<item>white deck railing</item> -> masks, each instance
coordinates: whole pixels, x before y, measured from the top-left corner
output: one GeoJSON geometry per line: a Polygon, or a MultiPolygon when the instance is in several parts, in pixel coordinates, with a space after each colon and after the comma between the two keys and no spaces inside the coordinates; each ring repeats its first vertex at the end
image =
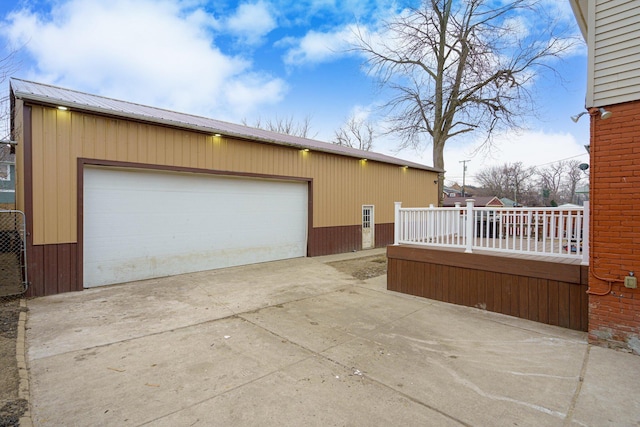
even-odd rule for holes
{"type": "Polygon", "coordinates": [[[588,264],[588,221],[588,202],[581,208],[554,208],[550,207],[520,208],[475,207],[472,199],[467,201],[467,206],[458,206],[451,208],[402,208],[400,201],[395,204],[395,217],[394,244],[409,244],[431,246],[464,248],[469,254],[475,250],[483,250],[499,252],[539,255],[554,257],[580,259],[583,264],[588,264]]]}

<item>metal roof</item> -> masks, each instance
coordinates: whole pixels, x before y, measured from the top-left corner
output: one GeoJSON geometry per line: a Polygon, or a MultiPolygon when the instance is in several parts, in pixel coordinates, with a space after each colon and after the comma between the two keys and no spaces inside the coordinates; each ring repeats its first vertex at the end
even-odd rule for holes
{"type": "Polygon", "coordinates": [[[95,95],[45,84],[38,83],[15,78],[11,78],[10,83],[12,92],[16,98],[38,103],[55,106],[63,106],[71,109],[159,124],[213,134],[220,134],[265,143],[292,147],[381,162],[396,165],[437,172],[443,172],[435,168],[374,152],[361,150],[320,141],[265,130],[222,121],[138,104],[95,95]]]}

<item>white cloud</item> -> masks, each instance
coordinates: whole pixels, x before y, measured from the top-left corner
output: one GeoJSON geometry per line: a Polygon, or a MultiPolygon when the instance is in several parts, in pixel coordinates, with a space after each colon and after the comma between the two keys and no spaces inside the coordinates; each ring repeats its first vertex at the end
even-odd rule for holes
{"type": "Polygon", "coordinates": [[[69,0],[62,3],[56,3],[50,15],[44,16],[25,10],[9,15],[2,32],[13,45],[25,44],[25,50],[33,58],[35,65],[25,77],[39,81],[157,106],[198,114],[227,118],[233,114],[243,114],[261,104],[271,104],[281,99],[286,88],[284,81],[253,71],[251,62],[244,58],[226,55],[213,44],[211,30],[219,24],[214,17],[199,9],[188,8],[179,0],[138,0],[134,2],[126,0],[69,0]],[[254,103],[248,103],[243,93],[248,91],[253,94],[254,103]]]}
{"type": "Polygon", "coordinates": [[[355,120],[360,121],[366,121],[370,119],[371,115],[372,107],[368,106],[356,105],[351,109],[350,116],[354,118],[355,120]]]}
{"type": "Polygon", "coordinates": [[[244,3],[239,6],[235,14],[230,17],[226,22],[227,29],[233,34],[242,39],[245,43],[252,44],[256,44],[260,42],[264,36],[276,28],[276,21],[272,14],[270,6],[265,2],[261,0],[254,3],[244,3]]]}
{"type": "Polygon", "coordinates": [[[486,167],[508,163],[522,162],[524,166],[532,167],[546,165],[561,160],[574,157],[579,160],[588,162],[588,155],[583,145],[578,142],[574,136],[568,133],[548,133],[541,130],[533,130],[520,132],[507,132],[495,136],[493,145],[489,151],[474,153],[479,144],[460,144],[450,143],[445,149],[445,166],[447,170],[447,180],[462,182],[462,165],[459,161],[468,159],[467,182],[473,184],[475,174],[486,167]]]}
{"type": "Polygon", "coordinates": [[[245,75],[227,84],[225,88],[225,94],[227,98],[232,98],[236,118],[245,117],[247,112],[255,111],[257,105],[273,104],[282,100],[286,88],[283,81],[276,79],[268,79],[258,74],[245,74],[245,75]]]}
{"type": "Polygon", "coordinates": [[[283,42],[293,45],[284,58],[285,63],[291,65],[314,64],[328,62],[348,54],[348,50],[352,48],[356,40],[356,35],[357,27],[354,25],[350,25],[331,31],[326,32],[310,31],[301,38],[297,39],[289,38],[283,42]]]}

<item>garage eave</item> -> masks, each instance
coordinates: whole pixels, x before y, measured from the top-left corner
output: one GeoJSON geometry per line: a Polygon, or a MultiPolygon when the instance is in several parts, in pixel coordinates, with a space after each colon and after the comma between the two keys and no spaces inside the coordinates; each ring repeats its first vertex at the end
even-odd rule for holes
{"type": "Polygon", "coordinates": [[[55,107],[64,107],[74,110],[179,128],[209,134],[215,134],[262,143],[284,146],[373,161],[440,173],[444,173],[441,170],[421,164],[400,159],[382,154],[300,137],[265,130],[198,116],[128,102],[19,79],[11,78],[11,90],[16,98],[35,103],[55,107]]]}

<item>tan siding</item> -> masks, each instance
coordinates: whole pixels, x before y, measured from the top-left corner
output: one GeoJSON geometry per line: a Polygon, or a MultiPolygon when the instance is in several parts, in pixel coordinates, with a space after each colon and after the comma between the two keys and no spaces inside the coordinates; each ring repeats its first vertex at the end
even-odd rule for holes
{"type": "Polygon", "coordinates": [[[25,167],[24,152],[23,113],[23,101],[15,99],[14,130],[14,135],[11,136],[17,141],[16,154],[16,209],[25,211],[25,203],[24,194],[25,190],[24,177],[25,167]]]}
{"type": "Polygon", "coordinates": [[[351,226],[360,224],[362,204],[374,204],[376,224],[393,222],[393,201],[400,201],[406,206],[423,206],[437,202],[436,173],[404,168],[372,161],[362,162],[357,159],[317,152],[305,152],[292,148],[213,136],[152,125],[89,115],[77,112],[65,112],[39,106],[33,106],[34,244],[68,243],[76,241],[77,158],[81,157],[212,170],[305,178],[313,180],[313,227],[351,226]]]}
{"type": "Polygon", "coordinates": [[[73,191],[73,183],[75,180],[75,176],[72,172],[72,163],[75,163],[75,155],[73,162],[71,156],[72,143],[71,134],[71,113],[68,111],[63,111],[57,110],[55,118],[57,122],[57,133],[54,147],[57,157],[56,162],[48,162],[57,167],[58,181],[68,183],[68,188],[62,188],[57,191],[55,200],[47,201],[55,205],[56,215],[58,226],[55,236],[65,236],[64,239],[73,240],[75,234],[72,226],[70,213],[72,206],[72,193],[75,199],[75,194],[73,191]]]}
{"type": "Polygon", "coordinates": [[[594,59],[589,61],[591,66],[590,77],[592,81],[592,93],[588,94],[588,103],[594,106],[601,106],[615,104],[640,99],[640,81],[637,77],[640,73],[640,39],[636,36],[640,30],[640,10],[637,6],[637,1],[621,0],[597,0],[595,7],[594,32],[590,52],[594,59]]]}

